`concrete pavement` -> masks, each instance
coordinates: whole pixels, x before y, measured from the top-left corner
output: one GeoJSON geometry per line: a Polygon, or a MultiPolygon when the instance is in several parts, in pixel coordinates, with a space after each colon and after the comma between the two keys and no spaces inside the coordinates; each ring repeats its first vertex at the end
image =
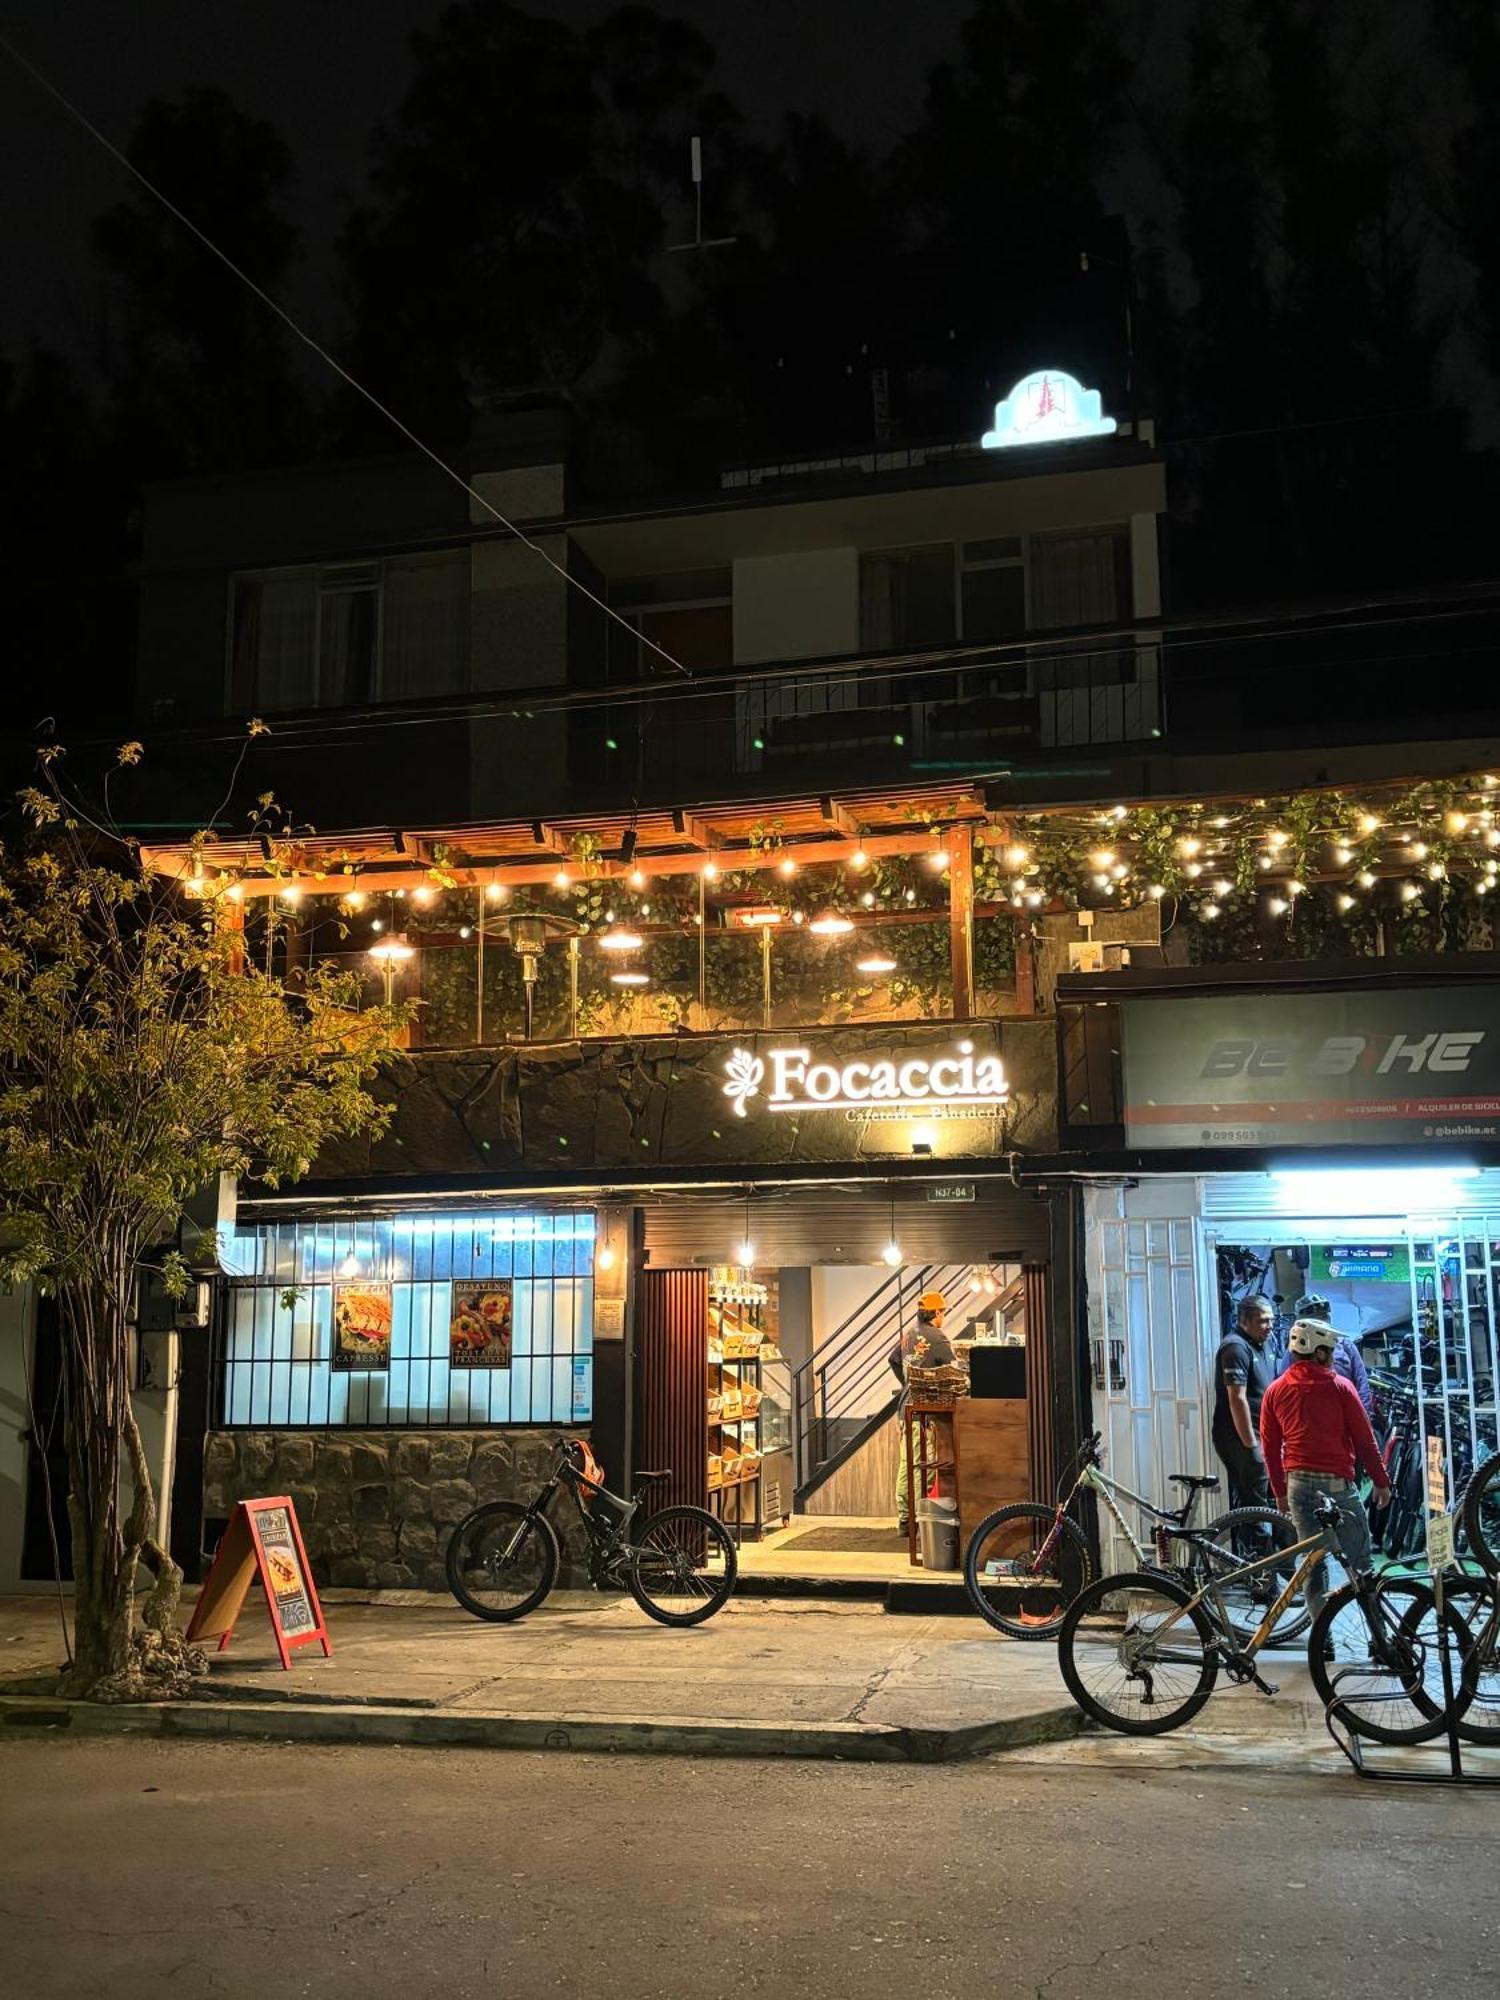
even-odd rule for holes
{"type": "MultiPolygon", "coordinates": [[[[333,1658],[307,1647],[282,1671],[261,1605],[250,1600],[228,1653],[211,1655],[210,1675],[196,1701],[111,1715],[44,1702],[40,1719],[80,1728],[158,1727],[168,1731],[523,1747],[649,1749],[707,1754],[934,1761],[1076,1735],[1082,1721],[1065,1693],[1049,1646],[1006,1643],[974,1619],[891,1616],[870,1604],[737,1600],[704,1626],[682,1631],[655,1625],[628,1599],[564,1592],[516,1626],[484,1625],[443,1600],[401,1605],[326,1602],[333,1658]]],[[[61,1655],[56,1603],[34,1598],[0,1602],[0,1696],[41,1695],[61,1655]]]]}

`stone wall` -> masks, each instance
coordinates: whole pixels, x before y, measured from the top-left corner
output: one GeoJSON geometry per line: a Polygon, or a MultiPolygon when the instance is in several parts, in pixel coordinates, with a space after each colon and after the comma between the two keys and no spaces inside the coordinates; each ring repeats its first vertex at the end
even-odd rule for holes
{"type": "MultiPolygon", "coordinates": [[[[205,1442],[204,1518],[226,1518],[237,1500],[286,1493],[293,1499],[316,1582],[322,1587],[447,1590],[443,1559],[453,1526],[477,1505],[491,1499],[529,1497],[545,1479],[550,1464],[553,1434],[533,1431],[351,1431],[320,1433],[245,1430],[210,1433],[205,1442]]],[[[569,1504],[552,1515],[564,1543],[564,1581],[581,1581],[581,1527],[569,1504]]]]}

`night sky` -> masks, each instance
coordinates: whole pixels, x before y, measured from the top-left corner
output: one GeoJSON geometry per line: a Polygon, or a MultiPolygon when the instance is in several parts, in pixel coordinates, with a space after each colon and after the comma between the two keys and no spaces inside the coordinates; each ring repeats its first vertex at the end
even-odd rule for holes
{"type": "MultiPolygon", "coordinates": [[[[244,110],[273,122],[290,147],[300,174],[292,212],[305,233],[295,303],[326,330],[333,306],[326,270],[333,236],[348,206],[363,193],[369,134],[397,105],[409,80],[408,34],[442,15],[441,0],[67,0],[6,0],[3,31],[116,143],[127,144],[145,101],[206,85],[226,90],[244,110]]],[[[695,24],[719,48],[718,81],[757,136],[771,137],[788,111],[823,111],[846,136],[879,150],[916,118],[931,65],[952,54],[971,0],[673,0],[658,11],[695,24]]],[[[101,290],[87,244],[90,222],[127,190],[123,173],[6,59],[0,56],[0,171],[6,191],[0,347],[15,353],[36,337],[86,360],[99,335],[101,290]]],[[[611,11],[616,0],[528,0],[527,11],[585,26],[611,11]]]]}

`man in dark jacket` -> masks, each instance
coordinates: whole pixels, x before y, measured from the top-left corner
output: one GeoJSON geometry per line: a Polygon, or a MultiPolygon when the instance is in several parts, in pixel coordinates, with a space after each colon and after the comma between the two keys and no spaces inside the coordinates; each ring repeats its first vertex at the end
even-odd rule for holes
{"type": "Polygon", "coordinates": [[[1241,1300],[1237,1311],[1235,1331],[1223,1338],[1214,1360],[1215,1400],[1212,1433],[1215,1449],[1227,1472],[1231,1507],[1269,1505],[1265,1467],[1260,1454],[1258,1431],[1262,1399],[1276,1378],[1277,1356],[1272,1337],[1275,1316],[1269,1301],[1258,1295],[1241,1300]]]}

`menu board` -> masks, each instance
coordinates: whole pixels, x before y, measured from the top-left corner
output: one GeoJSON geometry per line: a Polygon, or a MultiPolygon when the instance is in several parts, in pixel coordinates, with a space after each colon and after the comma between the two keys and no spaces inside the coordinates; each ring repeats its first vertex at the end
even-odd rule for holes
{"type": "Polygon", "coordinates": [[[290,1668],[292,1648],[318,1641],[327,1657],[332,1651],[292,1501],[287,1495],[238,1502],[193,1611],[186,1635],[188,1643],[218,1637],[220,1651],[227,1649],[233,1629],[257,1574],[262,1582],[274,1635],[284,1668],[290,1668]]]}

